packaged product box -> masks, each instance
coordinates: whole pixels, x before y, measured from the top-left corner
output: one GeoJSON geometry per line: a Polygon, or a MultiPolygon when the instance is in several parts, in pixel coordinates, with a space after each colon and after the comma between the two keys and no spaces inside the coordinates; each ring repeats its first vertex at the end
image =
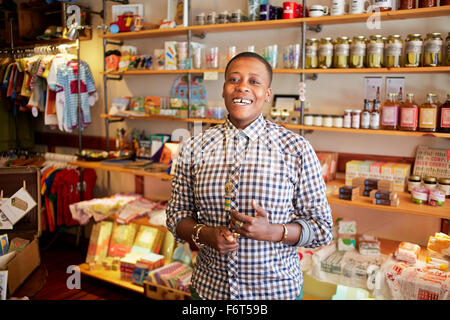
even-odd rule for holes
{"type": "Polygon", "coordinates": [[[137,224],[131,223],[127,225],[115,223],[113,227],[108,253],[108,256],[117,257],[125,257],[125,255],[131,251],[135,238],[135,236],[139,227],[137,224]]]}
{"type": "Polygon", "coordinates": [[[379,179],[390,180],[394,180],[394,168],[397,164],[398,163],[390,162],[386,162],[388,163],[384,163],[381,169],[381,178],[379,179]]]}
{"type": "Polygon", "coordinates": [[[352,179],[358,177],[358,170],[359,164],[363,161],[359,160],[351,160],[346,163],[345,178],[345,185],[351,185],[352,183],[352,179]]]}
{"type": "Polygon", "coordinates": [[[146,96],[144,100],[144,108],[145,114],[150,115],[155,115],[159,114],[159,112],[161,105],[161,97],[157,96],[146,96]]]}
{"type": "Polygon", "coordinates": [[[9,244],[17,237],[29,241],[25,246],[15,253],[13,258],[6,263],[5,269],[8,273],[7,289],[10,296],[23,284],[35,269],[39,267],[40,263],[39,237],[41,233],[41,223],[40,170],[36,167],[14,167],[10,168],[0,168],[0,182],[4,198],[9,198],[26,184],[26,190],[37,204],[30,210],[18,221],[14,224],[12,229],[0,230],[0,234],[8,234],[9,244]]]}
{"type": "Polygon", "coordinates": [[[177,42],[175,41],[165,41],[165,60],[164,58],[165,66],[165,70],[177,70],[177,61],[176,46],[177,42]]]}
{"type": "Polygon", "coordinates": [[[340,220],[338,224],[338,234],[343,234],[347,235],[348,234],[355,235],[356,233],[356,221],[352,221],[340,220]]]}
{"type": "Polygon", "coordinates": [[[323,152],[316,152],[317,156],[321,165],[322,171],[322,175],[325,182],[327,182],[331,180],[330,169],[331,165],[332,157],[331,153],[323,152]]]}
{"type": "Polygon", "coordinates": [[[338,251],[350,251],[355,249],[356,247],[356,242],[355,238],[356,232],[356,222],[354,221],[349,221],[341,220],[338,224],[338,238],[337,245],[338,251]]]}
{"type": "Polygon", "coordinates": [[[100,264],[107,255],[108,251],[109,243],[113,227],[113,221],[101,221],[93,225],[90,237],[87,254],[86,261],[88,263],[95,263],[100,264]]]}
{"type": "Polygon", "coordinates": [[[137,253],[142,253],[147,254],[151,252],[154,246],[154,244],[158,236],[158,229],[150,226],[141,226],[138,232],[135,240],[131,250],[132,253],[136,252],[137,253]]]}
{"type": "Polygon", "coordinates": [[[404,192],[407,185],[407,179],[410,174],[411,170],[411,164],[399,163],[398,164],[394,166],[394,183],[393,190],[396,191],[404,192]]]}
{"type": "Polygon", "coordinates": [[[365,178],[369,178],[370,174],[370,167],[373,162],[374,164],[374,161],[366,160],[364,161],[362,161],[358,166],[358,173],[359,177],[365,178]]]}
{"type": "Polygon", "coordinates": [[[381,169],[384,164],[384,162],[373,162],[370,166],[369,173],[369,177],[367,178],[376,179],[381,179],[381,169]]]}
{"type": "Polygon", "coordinates": [[[427,250],[436,253],[449,256],[450,258],[450,236],[444,233],[438,232],[436,232],[434,236],[430,236],[428,242],[427,246],[427,250]]]}
{"type": "Polygon", "coordinates": [[[337,250],[340,251],[351,251],[356,249],[356,241],[353,235],[348,237],[344,238],[338,238],[337,245],[337,250]]]}

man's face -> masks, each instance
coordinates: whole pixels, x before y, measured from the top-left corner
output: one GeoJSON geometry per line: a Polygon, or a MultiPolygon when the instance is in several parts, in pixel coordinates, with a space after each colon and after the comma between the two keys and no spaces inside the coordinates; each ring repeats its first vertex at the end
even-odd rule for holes
{"type": "Polygon", "coordinates": [[[238,129],[243,129],[260,116],[265,102],[269,102],[272,92],[269,87],[270,83],[269,73],[263,63],[254,58],[248,57],[243,57],[235,60],[229,65],[225,78],[225,82],[223,88],[223,96],[225,104],[230,116],[230,120],[238,129]]]}

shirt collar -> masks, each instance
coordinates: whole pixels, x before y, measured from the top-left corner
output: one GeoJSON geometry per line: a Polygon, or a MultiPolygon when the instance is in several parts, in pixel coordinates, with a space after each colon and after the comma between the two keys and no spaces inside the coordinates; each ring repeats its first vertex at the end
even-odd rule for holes
{"type": "Polygon", "coordinates": [[[236,128],[230,120],[228,116],[225,122],[225,130],[226,138],[233,138],[237,134],[242,133],[246,136],[252,141],[254,141],[263,134],[266,127],[266,122],[262,114],[243,130],[236,128]]]}

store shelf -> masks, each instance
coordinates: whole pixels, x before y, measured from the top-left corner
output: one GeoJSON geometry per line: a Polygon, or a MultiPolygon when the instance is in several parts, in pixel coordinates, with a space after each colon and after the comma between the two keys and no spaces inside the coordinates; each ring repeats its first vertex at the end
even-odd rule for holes
{"type": "MultiPolygon", "coordinates": [[[[450,72],[450,66],[440,66],[438,67],[414,67],[409,68],[405,67],[397,68],[337,68],[321,69],[317,68],[313,69],[273,69],[273,74],[299,74],[303,73],[310,74],[355,74],[378,73],[411,74],[436,73],[443,73],[450,72]]],[[[211,72],[224,73],[225,69],[194,69],[190,70],[137,70],[118,72],[100,72],[103,74],[120,76],[143,75],[152,75],[175,74],[202,74],[206,72],[211,72]]]]}
{"type": "Polygon", "coordinates": [[[340,128],[330,127],[325,127],[311,126],[295,124],[279,124],[289,129],[298,130],[312,130],[334,132],[340,132],[356,134],[386,135],[395,136],[424,137],[429,137],[450,138],[450,133],[428,132],[417,132],[394,130],[383,130],[361,129],[340,128]]]}
{"type": "Polygon", "coordinates": [[[80,270],[81,274],[101,280],[138,293],[144,294],[144,288],[140,286],[134,284],[128,281],[122,280],[120,277],[120,270],[106,270],[102,267],[99,267],[93,270],[89,270],[89,266],[86,262],[78,266],[80,270]]]}
{"type": "Polygon", "coordinates": [[[153,172],[144,170],[124,168],[123,167],[115,166],[104,165],[101,161],[74,161],[67,163],[70,165],[85,168],[89,168],[97,170],[101,170],[113,172],[118,172],[123,173],[140,176],[157,178],[163,180],[171,180],[172,176],[165,173],[157,172],[153,172]]]}
{"type": "Polygon", "coordinates": [[[101,118],[106,118],[112,120],[123,120],[127,119],[136,120],[157,120],[172,121],[185,122],[192,123],[199,122],[207,124],[219,124],[224,122],[224,120],[211,119],[197,118],[182,118],[170,116],[158,115],[136,116],[118,116],[103,114],[100,115],[101,118]]]}
{"type": "MultiPolygon", "coordinates": [[[[362,14],[350,14],[339,16],[330,16],[275,20],[220,24],[198,26],[180,27],[169,29],[158,29],[144,30],[136,32],[125,32],[113,34],[109,33],[100,35],[100,37],[115,40],[127,40],[162,37],[183,35],[187,35],[189,29],[194,34],[228,32],[236,32],[275,29],[300,27],[303,21],[310,25],[320,24],[324,25],[358,23],[366,22],[375,14],[371,13],[364,13],[362,14]]],[[[441,7],[424,8],[383,12],[379,13],[381,21],[424,18],[444,16],[450,14],[450,6],[439,6],[441,7]]]]}
{"type": "MultiPolygon", "coordinates": [[[[375,210],[392,212],[393,213],[399,213],[419,215],[438,218],[450,219],[450,201],[447,200],[442,207],[435,207],[428,205],[419,205],[412,202],[410,193],[405,192],[397,192],[400,200],[400,203],[398,207],[394,207],[381,205],[375,205],[371,203],[371,198],[360,196],[360,199],[352,201],[339,199],[339,195],[328,195],[328,202],[331,204],[337,204],[375,210]]],[[[327,186],[335,186],[339,188],[345,184],[344,180],[338,179],[327,183],[327,186]]]]}

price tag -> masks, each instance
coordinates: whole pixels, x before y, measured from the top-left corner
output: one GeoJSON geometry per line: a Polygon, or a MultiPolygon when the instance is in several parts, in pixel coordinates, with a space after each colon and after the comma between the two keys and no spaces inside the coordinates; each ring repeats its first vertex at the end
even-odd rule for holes
{"type": "Polygon", "coordinates": [[[204,72],[203,75],[203,79],[206,80],[218,80],[218,72],[204,72]]]}
{"type": "Polygon", "coordinates": [[[39,112],[37,107],[33,107],[31,110],[33,117],[36,117],[34,118],[38,117],[39,112]]]}

